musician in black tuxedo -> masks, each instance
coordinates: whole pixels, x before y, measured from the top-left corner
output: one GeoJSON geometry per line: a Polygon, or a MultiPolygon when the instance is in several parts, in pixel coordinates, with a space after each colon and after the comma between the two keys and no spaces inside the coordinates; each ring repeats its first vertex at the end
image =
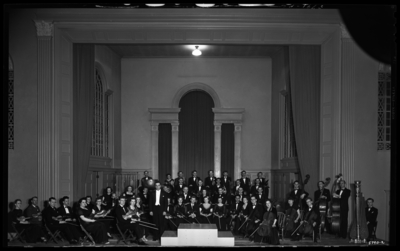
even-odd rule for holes
{"type": "Polygon", "coordinates": [[[227,195],[230,195],[231,193],[232,181],[230,177],[229,178],[228,173],[229,172],[225,171],[224,170],[223,175],[221,178],[221,184],[225,189],[227,195]]]}
{"type": "Polygon", "coordinates": [[[367,206],[365,210],[367,226],[368,226],[369,237],[368,238],[369,240],[373,240],[376,239],[375,232],[375,228],[377,225],[377,223],[378,209],[372,206],[374,201],[372,198],[368,198],[367,201],[367,206]]]}
{"type": "Polygon", "coordinates": [[[153,178],[149,176],[148,175],[148,171],[144,171],[144,177],[142,177],[141,182],[141,184],[142,188],[146,186],[148,181],[149,180],[153,178]]]}
{"type": "Polygon", "coordinates": [[[154,231],[153,241],[160,240],[160,239],[164,231],[165,225],[165,217],[167,209],[168,202],[167,201],[167,197],[165,193],[161,188],[161,184],[158,180],[155,183],[155,188],[156,188],[150,195],[150,200],[149,204],[150,214],[153,218],[154,223],[158,229],[158,230],[154,231]]]}
{"type": "Polygon", "coordinates": [[[73,212],[71,207],[69,205],[69,198],[68,196],[64,196],[60,201],[60,206],[57,210],[59,214],[60,215],[66,220],[68,219],[75,222],[76,221],[76,217],[73,212]]]}
{"type": "Polygon", "coordinates": [[[201,178],[197,177],[197,172],[198,171],[194,170],[192,172],[192,177],[188,179],[188,187],[191,194],[194,187],[195,188],[197,186],[198,180],[201,178]]]}
{"type": "Polygon", "coordinates": [[[313,236],[313,242],[317,242],[318,234],[318,229],[320,222],[320,216],[319,211],[316,206],[313,205],[313,202],[311,198],[307,197],[305,200],[307,205],[304,209],[303,214],[302,221],[300,222],[301,226],[296,233],[296,234],[293,238],[293,240],[300,240],[303,235],[308,235],[313,236]]]}
{"type": "Polygon", "coordinates": [[[350,196],[351,192],[350,190],[345,187],[346,186],[346,182],[344,180],[340,180],[340,189],[336,191],[336,193],[332,196],[335,198],[339,198],[340,200],[340,232],[339,236],[343,238],[347,238],[348,220],[348,213],[349,209],[348,200],[350,196]]]}
{"type": "Polygon", "coordinates": [[[232,226],[232,232],[233,234],[237,234],[238,233],[238,229],[240,226],[240,221],[239,214],[242,208],[244,202],[240,201],[240,197],[241,196],[237,195],[235,197],[235,202],[230,205],[229,208],[229,222],[231,222],[231,226],[228,226],[228,228],[232,226]]]}
{"type": "Polygon", "coordinates": [[[185,186],[183,178],[179,178],[178,183],[174,188],[175,196],[179,196],[183,193],[183,189],[185,186]]]}
{"type": "Polygon", "coordinates": [[[189,222],[194,223],[199,223],[199,219],[198,218],[200,214],[199,210],[199,206],[196,202],[196,196],[192,195],[190,198],[190,204],[189,202],[186,206],[186,216],[189,222]]]}
{"type": "Polygon", "coordinates": [[[255,185],[251,186],[250,192],[250,196],[253,195],[257,195],[258,193],[258,188],[261,187],[262,187],[261,182],[259,178],[257,178],[254,180],[254,184],[255,185]]]}
{"type": "Polygon", "coordinates": [[[232,194],[235,195],[238,193],[240,187],[241,188],[242,188],[241,183],[239,179],[238,178],[235,182],[235,184],[232,189],[232,194]]]}
{"type": "Polygon", "coordinates": [[[257,199],[255,196],[251,196],[251,204],[249,210],[248,222],[247,223],[245,233],[245,238],[250,237],[251,242],[254,238],[254,234],[253,236],[249,237],[254,231],[259,225],[262,221],[263,216],[264,212],[263,207],[262,205],[257,203],[257,199]]]}
{"type": "Polygon", "coordinates": [[[213,204],[217,204],[218,203],[218,199],[221,198],[222,198],[222,202],[223,204],[227,204],[227,195],[223,193],[223,188],[221,187],[219,187],[217,194],[214,194],[212,198],[212,202],[213,204]]]}
{"type": "Polygon", "coordinates": [[[317,201],[318,203],[320,198],[325,199],[327,199],[326,200],[328,204],[331,200],[331,198],[330,191],[328,189],[324,188],[324,181],[319,181],[318,184],[318,191],[317,189],[314,193],[314,199],[316,204],[317,201]]]}
{"type": "Polygon", "coordinates": [[[78,239],[79,241],[80,234],[77,229],[73,226],[69,224],[66,224],[62,219],[61,215],[59,215],[55,206],[56,204],[56,200],[54,197],[50,197],[52,198],[49,198],[49,205],[43,210],[42,214],[45,222],[48,228],[52,231],[58,230],[62,232],[66,237],[70,244],[78,244],[78,239]]]}
{"type": "Polygon", "coordinates": [[[221,180],[220,178],[216,178],[215,181],[215,185],[212,186],[212,190],[211,188],[213,194],[216,195],[218,194],[219,188],[222,188],[223,190],[223,186],[221,184],[221,180]]]}
{"type": "Polygon", "coordinates": [[[216,178],[214,176],[213,170],[209,170],[208,173],[209,176],[204,179],[204,185],[209,192],[211,190],[213,185],[213,180],[215,183],[216,178]]]}
{"type": "Polygon", "coordinates": [[[199,198],[200,198],[202,194],[202,190],[207,188],[205,188],[204,184],[203,186],[203,181],[200,179],[199,179],[197,184],[196,186],[192,188],[192,190],[191,194],[196,196],[198,197],[198,201],[199,203],[199,198]]]}
{"type": "Polygon", "coordinates": [[[256,194],[255,195],[257,199],[257,203],[262,204],[260,205],[265,205],[267,199],[268,199],[265,194],[263,190],[263,187],[261,186],[259,186],[256,194]]]}
{"type": "Polygon", "coordinates": [[[185,186],[187,185],[183,186],[182,193],[179,194],[175,199],[177,202],[178,198],[178,197],[182,197],[183,199],[183,204],[186,204],[190,202],[190,200],[191,194],[189,194],[189,190],[187,186],[185,186]]]}
{"type": "Polygon", "coordinates": [[[262,172],[260,172],[257,174],[257,178],[260,179],[260,184],[263,188],[264,193],[266,197],[267,199],[269,195],[269,191],[268,180],[265,179],[267,178],[262,177],[262,172]]]}
{"type": "Polygon", "coordinates": [[[292,197],[294,200],[293,206],[296,208],[300,208],[301,211],[302,209],[307,207],[305,200],[306,196],[307,198],[309,194],[305,191],[300,188],[300,186],[299,181],[295,180],[293,184],[294,188],[290,193],[288,197],[292,197]]]}
{"type": "Polygon", "coordinates": [[[240,184],[241,182],[241,187],[243,187],[244,191],[247,195],[250,193],[251,182],[249,178],[247,177],[246,176],[246,171],[243,170],[241,173],[240,184]]]}
{"type": "Polygon", "coordinates": [[[186,185],[185,177],[184,179],[183,172],[181,171],[178,172],[178,177],[174,179],[175,183],[175,186],[179,184],[179,180],[182,179],[184,185],[185,183],[186,185]]]}
{"type": "Polygon", "coordinates": [[[115,211],[117,222],[118,225],[122,232],[125,232],[126,229],[129,229],[134,232],[138,244],[141,245],[148,245],[144,242],[143,235],[143,230],[141,226],[139,226],[138,220],[134,218],[133,215],[127,215],[128,211],[128,210],[125,206],[126,198],[122,196],[119,199],[119,203],[120,204],[115,207],[115,211]]]}

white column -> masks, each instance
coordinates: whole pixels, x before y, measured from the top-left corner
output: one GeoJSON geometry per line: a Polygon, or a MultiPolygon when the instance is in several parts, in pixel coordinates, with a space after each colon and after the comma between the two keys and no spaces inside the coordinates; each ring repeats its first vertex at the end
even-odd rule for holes
{"type": "Polygon", "coordinates": [[[154,178],[158,178],[158,140],[159,134],[158,127],[158,123],[152,123],[151,126],[151,143],[152,153],[151,168],[152,174],[154,178]]]}
{"type": "Polygon", "coordinates": [[[214,175],[217,177],[221,177],[221,127],[222,123],[214,121],[214,175]]]}
{"type": "Polygon", "coordinates": [[[234,169],[235,171],[234,176],[235,180],[239,178],[240,178],[241,166],[241,138],[242,124],[236,123],[235,122],[234,139],[234,169]]]}
{"type": "Polygon", "coordinates": [[[179,170],[179,122],[173,122],[172,124],[171,122],[172,128],[172,171],[171,175],[173,176],[177,174],[179,170]]]}
{"type": "Polygon", "coordinates": [[[53,55],[52,43],[53,35],[53,23],[42,21],[35,21],[38,39],[38,120],[38,195],[40,206],[42,201],[47,200],[49,197],[58,195],[58,177],[54,177],[57,172],[55,172],[52,162],[54,154],[52,151],[52,128],[53,115],[52,106],[53,84],[52,79],[53,65],[52,61],[53,55]]]}

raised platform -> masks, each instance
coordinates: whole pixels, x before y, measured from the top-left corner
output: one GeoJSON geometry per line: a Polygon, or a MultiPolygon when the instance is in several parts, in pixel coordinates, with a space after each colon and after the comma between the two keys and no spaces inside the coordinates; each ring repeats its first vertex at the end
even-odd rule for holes
{"type": "Polygon", "coordinates": [[[161,239],[161,246],[234,246],[235,241],[234,237],[230,231],[224,231],[218,232],[217,226],[214,224],[188,224],[180,224],[177,232],[173,231],[165,231],[161,239]]]}

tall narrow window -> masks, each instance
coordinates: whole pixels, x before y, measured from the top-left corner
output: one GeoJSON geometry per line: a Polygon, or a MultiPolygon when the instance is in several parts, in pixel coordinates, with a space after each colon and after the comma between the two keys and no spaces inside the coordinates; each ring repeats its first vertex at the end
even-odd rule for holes
{"type": "Polygon", "coordinates": [[[94,116],[93,123],[92,143],[91,152],[91,156],[104,157],[108,157],[109,130],[109,101],[110,95],[104,91],[104,86],[102,78],[98,70],[96,68],[95,91],[94,116]]]}
{"type": "Polygon", "coordinates": [[[11,57],[9,57],[9,65],[8,86],[8,149],[14,149],[14,69],[11,57]]]}
{"type": "Polygon", "coordinates": [[[378,139],[377,146],[378,150],[391,150],[391,144],[390,140],[391,136],[391,66],[380,64],[379,68],[378,77],[378,139]]]}

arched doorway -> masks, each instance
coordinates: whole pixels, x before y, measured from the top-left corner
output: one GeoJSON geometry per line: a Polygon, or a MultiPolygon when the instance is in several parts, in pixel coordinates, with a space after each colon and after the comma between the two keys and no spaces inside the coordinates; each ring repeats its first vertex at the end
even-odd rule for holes
{"type": "Polygon", "coordinates": [[[199,177],[203,179],[207,176],[208,170],[214,170],[214,112],[213,114],[214,103],[213,98],[206,92],[202,90],[193,90],[186,93],[179,101],[179,106],[181,109],[179,115],[179,170],[183,172],[186,178],[191,177],[191,171],[196,170],[199,177]]]}

